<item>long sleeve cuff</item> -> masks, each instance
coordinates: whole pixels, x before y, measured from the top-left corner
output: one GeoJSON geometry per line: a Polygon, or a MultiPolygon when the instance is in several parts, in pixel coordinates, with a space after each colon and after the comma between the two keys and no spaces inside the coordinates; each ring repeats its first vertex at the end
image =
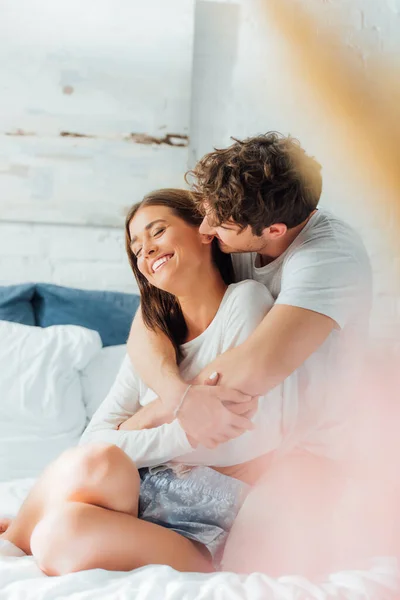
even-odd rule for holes
{"type": "Polygon", "coordinates": [[[190,453],[193,449],[188,440],[186,434],[178,420],[174,420],[171,424],[166,424],[156,428],[140,430],[127,431],[108,428],[100,429],[85,432],[82,437],[80,443],[82,444],[97,441],[101,441],[116,445],[122,449],[135,463],[138,468],[154,466],[163,464],[184,454],[190,453]]]}

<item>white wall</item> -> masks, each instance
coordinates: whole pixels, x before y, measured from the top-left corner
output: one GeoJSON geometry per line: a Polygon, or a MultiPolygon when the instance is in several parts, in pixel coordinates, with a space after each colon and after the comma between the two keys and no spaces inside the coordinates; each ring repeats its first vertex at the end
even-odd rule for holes
{"type": "MultiPolygon", "coordinates": [[[[381,196],[389,192],[376,186],[366,176],[355,169],[345,130],[338,121],[332,120],[330,108],[320,102],[316,93],[298,78],[291,59],[292,51],[265,9],[266,0],[237,0],[230,2],[217,2],[205,1],[197,3],[196,28],[195,47],[190,158],[192,163],[213,146],[223,146],[229,143],[230,136],[243,137],[271,130],[277,130],[297,137],[308,152],[316,156],[323,166],[324,188],[321,205],[332,210],[350,222],[363,236],[372,261],[375,281],[375,300],[372,321],[374,336],[400,339],[400,256],[388,242],[389,237],[399,225],[393,219],[389,208],[382,209],[381,196]]],[[[300,0],[312,10],[318,9],[322,24],[335,23],[339,18],[343,25],[343,43],[353,49],[366,70],[373,58],[391,59],[396,58],[400,69],[400,0],[350,0],[344,3],[340,0],[300,0]]]]}
{"type": "Polygon", "coordinates": [[[136,287],[125,258],[122,227],[127,208],[157,187],[181,185],[182,174],[187,168],[194,24],[194,0],[147,0],[145,4],[139,0],[59,0],[0,0],[0,167],[0,282],[45,281],[80,287],[133,291],[136,287]]]}
{"type": "Polygon", "coordinates": [[[36,282],[47,282],[81,288],[133,292],[137,289],[125,255],[123,235],[123,230],[110,228],[30,224],[10,224],[0,224],[0,285],[5,283],[29,281],[36,282]]]}
{"type": "MultiPolygon", "coordinates": [[[[371,207],[379,205],[379,196],[384,193],[359,176],[352,167],[352,158],[346,151],[346,134],[332,123],[325,108],[309,90],[297,80],[291,66],[285,41],[269,20],[259,15],[263,0],[212,1],[197,2],[195,27],[190,132],[190,164],[214,145],[227,145],[230,136],[246,136],[273,129],[297,136],[307,151],[315,155],[323,165],[325,186],[322,203],[350,221],[363,235],[372,260],[375,276],[375,303],[373,317],[373,330],[377,337],[392,338],[398,335],[394,325],[400,321],[399,272],[400,258],[387,242],[388,232],[396,226],[388,214],[374,212],[371,207]]],[[[124,255],[121,230],[116,229],[0,224],[0,281],[43,280],[81,287],[132,290],[134,286],[124,255]]],[[[355,48],[365,65],[378,53],[399,56],[400,42],[400,0],[350,0],[344,3],[339,0],[303,0],[313,7],[318,6],[327,22],[341,14],[345,25],[345,42],[355,48]]]]}
{"type": "Polygon", "coordinates": [[[187,166],[194,21],[194,0],[148,0],[144,3],[139,0],[60,0],[50,3],[46,0],[0,0],[0,71],[2,75],[0,99],[0,205],[1,219],[122,227],[125,208],[152,189],[165,185],[172,187],[180,184],[182,172],[187,166]]]}

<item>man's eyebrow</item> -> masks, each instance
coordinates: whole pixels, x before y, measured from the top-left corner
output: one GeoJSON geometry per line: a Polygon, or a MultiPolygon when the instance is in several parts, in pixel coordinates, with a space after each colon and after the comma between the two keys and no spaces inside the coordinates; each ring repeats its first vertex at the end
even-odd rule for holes
{"type": "Polygon", "coordinates": [[[222,227],[228,229],[231,227],[235,230],[236,223],[233,221],[227,220],[229,221],[220,221],[216,216],[214,212],[210,210],[208,211],[208,213],[206,209],[204,213],[207,219],[210,226],[213,227],[222,227]]]}
{"type": "MultiPolygon", "coordinates": [[[[157,219],[149,223],[145,226],[145,230],[147,230],[151,229],[152,226],[157,223],[160,222],[166,223],[166,220],[162,219],[157,219]]],[[[135,243],[137,241],[137,237],[135,236],[134,235],[131,239],[131,245],[135,243]]]]}
{"type": "Polygon", "coordinates": [[[220,222],[212,224],[212,226],[217,227],[222,227],[222,228],[235,230],[237,228],[237,224],[235,222],[231,221],[224,221],[220,222]]]}
{"type": "Polygon", "coordinates": [[[220,227],[227,229],[235,228],[237,226],[233,223],[228,221],[229,222],[223,222],[218,225],[220,227]]]}

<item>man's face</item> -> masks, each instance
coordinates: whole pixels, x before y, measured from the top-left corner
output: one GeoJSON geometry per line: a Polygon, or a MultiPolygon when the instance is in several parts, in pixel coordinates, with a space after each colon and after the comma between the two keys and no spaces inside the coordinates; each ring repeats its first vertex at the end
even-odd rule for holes
{"type": "Polygon", "coordinates": [[[206,213],[199,230],[201,234],[212,235],[216,237],[219,243],[220,249],[225,253],[254,252],[262,253],[268,245],[268,230],[266,229],[261,237],[254,235],[250,226],[242,229],[232,220],[216,225],[210,210],[205,207],[206,213]]]}

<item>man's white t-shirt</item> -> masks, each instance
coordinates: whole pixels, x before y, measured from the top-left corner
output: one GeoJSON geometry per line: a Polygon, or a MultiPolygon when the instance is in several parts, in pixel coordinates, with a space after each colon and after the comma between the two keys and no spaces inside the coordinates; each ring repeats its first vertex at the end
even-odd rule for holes
{"type": "Polygon", "coordinates": [[[244,253],[232,254],[236,280],[252,279],[265,285],[272,295],[276,304],[293,306],[313,311],[330,317],[336,325],[322,346],[296,371],[283,382],[284,429],[292,447],[299,447],[320,454],[334,457],[341,452],[333,439],[340,437],[340,430],[352,408],[347,404],[352,382],[357,375],[363,348],[367,337],[369,316],[372,299],[372,280],[370,262],[363,243],[355,231],[343,221],[326,211],[317,210],[293,242],[281,256],[264,266],[259,266],[259,256],[254,253],[244,253]]]}
{"type": "MultiPolygon", "coordinates": [[[[192,448],[178,420],[154,428],[135,431],[116,430],[118,425],[155,399],[156,394],[144,384],[136,374],[128,356],[126,356],[110,392],[93,417],[81,439],[81,443],[103,441],[120,446],[139,467],[150,467],[172,462],[191,465],[228,466],[240,464],[276,449],[282,442],[282,395],[279,387],[259,401],[259,408],[253,419],[255,429],[211,450],[200,445],[196,449],[192,448]]],[[[180,371],[185,380],[189,381],[196,376],[220,354],[244,342],[260,323],[273,304],[272,296],[263,285],[254,281],[244,281],[229,286],[213,320],[201,335],[181,346],[184,357],[180,365],[180,371]]]]}

